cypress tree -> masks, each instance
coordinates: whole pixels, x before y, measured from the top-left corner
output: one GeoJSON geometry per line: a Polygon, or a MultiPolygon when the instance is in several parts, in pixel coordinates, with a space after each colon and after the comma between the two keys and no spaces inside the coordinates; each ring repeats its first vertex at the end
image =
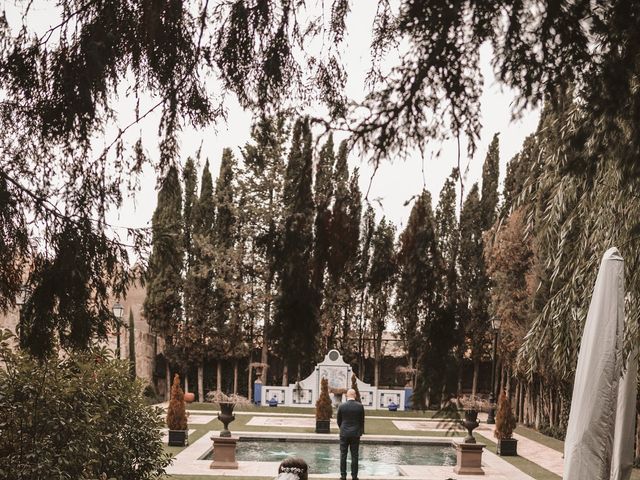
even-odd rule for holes
{"type": "Polygon", "coordinates": [[[430,323],[438,312],[441,268],[436,233],[436,229],[429,192],[425,190],[416,200],[410,214],[406,227],[400,236],[398,254],[398,264],[399,276],[396,291],[396,315],[407,352],[410,367],[414,366],[420,352],[422,339],[419,334],[424,324],[430,323]]]}
{"type": "Polygon", "coordinates": [[[499,169],[499,135],[497,132],[493,138],[488,150],[483,166],[482,177],[481,203],[482,215],[482,230],[485,231],[491,228],[496,218],[499,196],[498,198],[499,169]]]}
{"type": "Polygon", "coordinates": [[[182,305],[181,296],[183,288],[182,273],[184,254],[182,214],[182,200],[181,187],[177,169],[172,165],[163,180],[158,195],[157,206],[152,218],[152,248],[147,273],[147,293],[144,303],[144,313],[152,331],[165,338],[165,351],[167,358],[166,378],[167,382],[167,397],[171,384],[169,364],[173,339],[182,316],[182,305]]]}
{"type": "Polygon", "coordinates": [[[460,234],[461,238],[459,260],[460,282],[460,290],[463,294],[461,301],[461,319],[464,329],[465,337],[469,342],[468,346],[463,345],[459,347],[465,351],[470,347],[474,364],[474,377],[472,391],[476,394],[480,359],[486,345],[486,334],[489,322],[488,311],[488,288],[489,284],[485,269],[483,250],[482,226],[486,219],[479,195],[478,184],[474,184],[463,204],[460,217],[460,234]]]}
{"type": "Polygon", "coordinates": [[[379,387],[379,375],[382,345],[382,335],[387,325],[387,321],[390,315],[390,305],[395,281],[396,265],[395,242],[395,227],[384,218],[383,218],[375,230],[372,240],[372,252],[371,265],[368,277],[371,328],[374,344],[374,386],[379,387]]]}
{"type": "Polygon", "coordinates": [[[303,363],[315,359],[317,351],[317,337],[319,333],[319,323],[313,304],[314,293],[311,278],[311,266],[313,242],[313,224],[314,208],[312,192],[312,138],[308,119],[296,121],[293,131],[292,143],[284,181],[284,226],[282,246],[283,253],[279,271],[279,287],[273,328],[274,346],[280,357],[288,364],[299,366],[303,363]]]}
{"type": "Polygon", "coordinates": [[[234,204],[236,189],[235,177],[236,161],[231,150],[225,147],[222,156],[220,169],[216,182],[214,197],[215,207],[215,217],[213,229],[213,270],[212,321],[212,351],[217,360],[217,389],[222,390],[222,360],[228,356],[235,340],[228,337],[233,298],[233,286],[235,264],[232,260],[234,246],[236,241],[236,230],[237,212],[234,204]]]}
{"type": "MultiPolygon", "coordinates": [[[[316,211],[315,215],[314,234],[313,273],[312,279],[314,292],[314,306],[319,316],[323,298],[325,277],[329,255],[332,216],[330,208],[333,197],[333,171],[335,159],[333,137],[331,133],[328,139],[321,149],[315,171],[314,194],[316,211]]],[[[324,323],[325,317],[321,318],[323,332],[328,328],[324,323]]]]}
{"type": "MultiPolygon", "coordinates": [[[[458,169],[454,169],[442,188],[436,209],[436,233],[438,237],[438,248],[442,261],[442,270],[440,274],[442,285],[442,307],[438,316],[438,320],[430,334],[439,336],[439,340],[436,344],[438,348],[431,351],[433,355],[432,359],[423,358],[427,361],[435,361],[444,368],[431,369],[432,376],[429,380],[430,384],[447,382],[446,374],[448,374],[446,367],[454,363],[447,358],[455,344],[460,344],[460,292],[457,265],[460,246],[460,232],[456,215],[456,192],[455,183],[458,178],[458,169]]],[[[458,374],[461,374],[463,350],[459,350],[458,374]]],[[[421,372],[427,372],[425,367],[421,372]]]]}
{"type": "Polygon", "coordinates": [[[129,360],[130,374],[133,379],[135,379],[137,375],[136,370],[136,362],[135,339],[135,328],[133,312],[130,308],[129,321],[129,360]]]}
{"type": "Polygon", "coordinates": [[[183,171],[184,195],[183,219],[184,225],[184,243],[186,267],[188,270],[193,263],[193,243],[192,239],[193,231],[194,211],[197,201],[197,174],[194,162],[189,156],[186,162],[183,171]]]}
{"type": "Polygon", "coordinates": [[[192,263],[186,274],[185,287],[185,307],[189,322],[186,327],[186,343],[184,351],[190,362],[195,363],[197,367],[198,385],[198,401],[204,401],[203,371],[205,362],[209,354],[207,346],[211,332],[211,308],[213,269],[213,240],[212,235],[215,216],[215,207],[213,197],[213,186],[208,159],[202,172],[200,187],[200,194],[193,206],[192,217],[192,232],[191,241],[192,263]]]}
{"type": "MultiPolygon", "coordinates": [[[[285,163],[284,159],[286,144],[289,137],[288,121],[284,115],[273,117],[262,117],[252,128],[252,142],[243,147],[244,171],[240,183],[244,200],[246,212],[243,224],[245,238],[251,239],[251,247],[250,251],[254,283],[254,293],[257,298],[262,298],[262,343],[261,362],[267,365],[270,340],[270,328],[272,323],[273,299],[276,295],[275,287],[282,235],[283,219],[282,204],[285,163]]],[[[263,368],[262,376],[263,385],[267,383],[267,369],[263,368]]]]}

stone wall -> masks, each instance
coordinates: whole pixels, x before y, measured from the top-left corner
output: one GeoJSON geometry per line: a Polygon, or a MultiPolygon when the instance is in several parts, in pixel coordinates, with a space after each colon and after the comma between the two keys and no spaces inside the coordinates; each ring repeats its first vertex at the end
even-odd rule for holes
{"type": "MultiPolygon", "coordinates": [[[[120,357],[124,359],[129,358],[129,334],[128,330],[129,312],[133,311],[135,328],[136,350],[136,372],[139,378],[151,383],[153,379],[154,365],[156,351],[161,354],[163,347],[163,340],[159,338],[156,345],[155,336],[151,333],[148,325],[142,314],[142,307],[145,295],[145,289],[138,284],[129,289],[126,299],[118,300],[125,308],[123,319],[125,327],[120,330],[120,357]]],[[[15,335],[20,311],[16,308],[11,310],[5,315],[0,314],[0,328],[10,329],[15,335]]],[[[105,346],[115,353],[117,345],[117,332],[110,332],[105,346]]],[[[117,299],[113,299],[112,304],[116,303],[117,299]]]]}

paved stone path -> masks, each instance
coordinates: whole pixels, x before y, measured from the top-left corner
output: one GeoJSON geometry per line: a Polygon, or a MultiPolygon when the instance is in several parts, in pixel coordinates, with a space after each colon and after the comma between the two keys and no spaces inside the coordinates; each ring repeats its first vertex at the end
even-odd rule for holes
{"type": "MultiPolygon", "coordinates": [[[[281,427],[292,427],[311,428],[315,428],[316,424],[315,418],[299,417],[277,417],[253,416],[246,424],[250,426],[281,427]]],[[[331,428],[338,428],[336,421],[332,418],[331,423],[331,428]]]]}
{"type": "MultiPolygon", "coordinates": [[[[519,456],[523,457],[560,476],[563,474],[563,454],[560,452],[514,432],[513,437],[518,440],[517,450],[519,456]]],[[[495,441],[494,433],[495,425],[488,425],[485,423],[478,427],[476,431],[495,441]]]]}

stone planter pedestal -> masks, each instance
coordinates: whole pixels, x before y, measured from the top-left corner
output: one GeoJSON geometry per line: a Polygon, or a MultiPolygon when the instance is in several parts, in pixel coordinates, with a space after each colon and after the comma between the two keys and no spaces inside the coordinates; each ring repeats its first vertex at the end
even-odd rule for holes
{"type": "Polygon", "coordinates": [[[238,437],[219,437],[215,436],[211,438],[213,442],[213,461],[210,466],[211,469],[238,469],[238,464],[236,460],[236,449],[238,437]]]}
{"type": "Polygon", "coordinates": [[[478,443],[463,443],[453,442],[456,450],[457,461],[454,470],[455,473],[461,475],[469,474],[476,475],[484,475],[484,472],[481,467],[482,451],[486,445],[478,443]]]}

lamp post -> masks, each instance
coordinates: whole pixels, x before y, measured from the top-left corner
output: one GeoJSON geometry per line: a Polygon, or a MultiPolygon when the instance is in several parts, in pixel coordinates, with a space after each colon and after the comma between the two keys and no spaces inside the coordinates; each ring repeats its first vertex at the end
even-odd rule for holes
{"type": "Polygon", "coordinates": [[[18,338],[20,342],[22,339],[22,308],[30,294],[30,290],[27,285],[23,285],[17,293],[15,303],[18,308],[18,321],[17,328],[18,338]]]}
{"type": "Polygon", "coordinates": [[[496,368],[497,346],[499,332],[501,324],[501,319],[495,315],[491,320],[492,328],[494,336],[493,341],[492,370],[491,368],[491,381],[489,403],[490,401],[490,409],[488,415],[487,424],[495,424],[495,384],[496,368]]]}
{"type": "Polygon", "coordinates": [[[123,317],[124,312],[124,308],[118,301],[113,305],[112,310],[113,314],[117,321],[117,328],[116,351],[117,359],[121,358],[120,351],[121,353],[120,336],[120,331],[121,321],[123,317]]]}

